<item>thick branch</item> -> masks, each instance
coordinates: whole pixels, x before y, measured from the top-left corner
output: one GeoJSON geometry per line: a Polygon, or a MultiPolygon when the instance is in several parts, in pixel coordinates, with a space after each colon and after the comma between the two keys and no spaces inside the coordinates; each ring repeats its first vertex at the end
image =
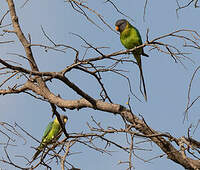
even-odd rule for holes
{"type": "MultiPolygon", "coordinates": [[[[0,59],[0,63],[1,63],[7,67],[8,68],[13,70],[17,70],[24,73],[32,75],[45,76],[50,76],[60,80],[70,87],[71,88],[78,94],[90,102],[94,107],[95,109],[96,105],[95,100],[83,91],[77,86],[73,83],[61,73],[57,72],[44,72],[32,71],[25,69],[21,67],[11,65],[4,61],[5,60],[0,59]]],[[[49,97],[47,96],[51,94],[51,93],[48,88],[40,88],[39,90],[40,92],[36,93],[48,99],[49,97]]],[[[35,87],[34,89],[36,89],[35,87]]],[[[32,88],[31,90],[33,90],[32,88]]],[[[30,82],[29,83],[30,85],[30,82]]]]}
{"type": "MultiPolygon", "coordinates": [[[[15,32],[18,38],[23,46],[26,53],[26,55],[28,59],[32,71],[39,71],[39,68],[38,68],[34,58],[32,52],[30,45],[23,33],[19,24],[18,18],[16,13],[14,4],[13,0],[7,0],[8,5],[12,22],[13,28],[14,28],[14,32],[15,32]]],[[[43,78],[38,77],[37,80],[38,83],[41,89],[43,89],[44,92],[49,90],[45,83],[42,79],[43,78]]]]}
{"type": "Polygon", "coordinates": [[[7,0],[8,5],[9,9],[12,22],[14,30],[18,38],[23,46],[26,53],[26,55],[31,62],[29,62],[30,65],[32,70],[35,71],[39,71],[39,70],[33,57],[31,49],[29,45],[29,43],[23,33],[20,27],[17,15],[15,10],[15,6],[13,2],[13,0],[7,0]]]}

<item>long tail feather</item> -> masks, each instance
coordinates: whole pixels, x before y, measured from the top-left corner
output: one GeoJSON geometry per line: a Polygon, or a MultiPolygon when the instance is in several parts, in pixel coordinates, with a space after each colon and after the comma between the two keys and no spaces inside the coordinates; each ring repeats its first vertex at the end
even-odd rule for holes
{"type": "Polygon", "coordinates": [[[143,87],[144,93],[142,93],[145,99],[146,102],[147,100],[147,96],[145,84],[143,73],[141,60],[141,56],[136,54],[134,56],[137,62],[138,66],[140,70],[140,79],[141,77],[143,87]]]}
{"type": "Polygon", "coordinates": [[[147,101],[147,96],[145,84],[143,73],[142,69],[139,65],[140,73],[140,74],[142,81],[144,93],[143,96],[144,94],[145,101],[147,101]]]}
{"type": "Polygon", "coordinates": [[[40,145],[37,149],[36,153],[33,155],[32,160],[33,162],[37,157],[42,151],[44,146],[42,145],[40,145]]]}
{"type": "Polygon", "coordinates": [[[37,151],[32,158],[33,162],[41,152],[41,150],[37,150],[37,151]]]}

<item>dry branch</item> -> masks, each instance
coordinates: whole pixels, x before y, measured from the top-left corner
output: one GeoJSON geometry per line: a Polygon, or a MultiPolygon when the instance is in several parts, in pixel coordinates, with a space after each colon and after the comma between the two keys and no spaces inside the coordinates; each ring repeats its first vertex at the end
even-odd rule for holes
{"type": "MultiPolygon", "coordinates": [[[[26,93],[40,96],[44,100],[50,103],[54,114],[59,118],[59,114],[56,110],[56,107],[64,108],[73,110],[75,109],[79,110],[83,108],[90,108],[120,116],[125,120],[127,127],[124,129],[104,129],[97,122],[96,124],[98,128],[90,128],[91,131],[95,131],[97,133],[77,134],[68,136],[65,127],[62,126],[64,132],[67,138],[62,141],[57,143],[46,151],[41,157],[40,162],[33,167],[33,169],[41,165],[50,168],[48,161],[45,161],[45,156],[50,155],[49,161],[51,162],[54,158],[60,160],[63,170],[66,163],[66,157],[70,155],[70,147],[74,144],[78,143],[102,153],[112,153],[107,148],[109,145],[113,145],[129,153],[129,159],[128,161],[129,169],[133,169],[132,159],[134,155],[134,137],[140,137],[147,138],[155,143],[165,154],[170,159],[188,169],[200,169],[200,162],[197,156],[189,151],[193,149],[199,153],[199,142],[189,137],[176,138],[166,133],[160,133],[148,126],[144,119],[132,112],[131,107],[127,108],[122,105],[114,103],[108,93],[101,80],[101,73],[111,72],[126,77],[122,74],[123,70],[117,70],[116,68],[120,63],[127,62],[135,62],[118,56],[120,56],[132,52],[137,49],[148,46],[172,57],[177,63],[177,61],[181,62],[181,58],[188,58],[186,55],[187,53],[181,50],[175,45],[165,43],[165,39],[169,38],[179,40],[185,48],[194,48],[199,50],[200,48],[199,42],[200,36],[197,31],[186,29],[176,30],[176,31],[162,35],[151,40],[149,40],[149,31],[147,31],[147,39],[145,43],[132,49],[114,52],[107,54],[103,52],[103,48],[95,47],[85,39],[77,34],[73,34],[80,38],[87,46],[85,55],[80,60],[79,52],[78,50],[70,46],[63,44],[58,44],[53,41],[42,28],[43,35],[54,45],[50,46],[39,44],[32,44],[30,34],[27,40],[21,29],[15,8],[13,0],[7,0],[9,11],[4,15],[0,21],[0,25],[7,14],[9,13],[12,21],[13,30],[4,30],[4,34],[12,33],[16,34],[24,49],[26,56],[16,55],[19,57],[27,59],[31,68],[30,70],[22,66],[16,66],[15,62],[10,63],[4,59],[0,58],[0,63],[3,65],[0,71],[9,70],[10,75],[1,83],[0,87],[9,81],[19,73],[23,74],[26,78],[26,82],[20,86],[16,84],[12,87],[9,87],[5,89],[0,89],[0,95],[26,93]],[[37,46],[45,49],[46,50],[50,49],[59,52],[65,52],[65,50],[69,48],[75,52],[73,64],[67,66],[59,72],[40,72],[33,55],[31,47],[33,46],[37,46]],[[74,69],[86,73],[90,76],[95,78],[104,93],[103,100],[97,99],[83,91],[77,84],[72,82],[67,76],[67,73],[74,69]],[[61,81],[64,85],[69,87],[81,97],[77,100],[64,99],[56,95],[47,87],[46,82],[55,79],[61,81]],[[131,136],[131,141],[126,148],[104,136],[112,133],[122,133],[131,136]],[[97,147],[95,144],[95,139],[103,140],[106,144],[105,148],[97,147]],[[99,56],[95,57],[87,56],[86,55],[88,49],[92,50],[99,56]],[[106,67],[99,64],[102,60],[107,60],[111,61],[110,65],[106,67]],[[195,157],[195,159],[188,157],[186,153],[187,149],[189,153],[195,157]],[[61,148],[57,154],[54,150],[60,144],[61,148]],[[64,156],[59,155],[64,150],[64,156]],[[107,98],[109,102],[105,102],[107,98]],[[49,153],[51,150],[53,154],[49,153]],[[132,130],[134,128],[136,132],[132,130]]],[[[73,9],[85,16],[89,21],[96,25],[88,16],[85,10],[87,10],[98,17],[105,25],[112,29],[105,21],[101,15],[94,10],[88,7],[84,2],[73,0],[68,0],[73,9]]],[[[1,161],[9,164],[17,168],[23,168],[14,163],[11,159],[5,147],[5,152],[7,160],[3,159],[1,161]]],[[[112,1],[105,1],[111,3],[118,12],[121,13],[112,1]]],[[[9,73],[3,71],[2,75],[9,73]]],[[[10,140],[13,139],[8,136],[5,136],[10,140]]],[[[188,94],[188,101],[190,101],[190,97],[188,94]]],[[[145,4],[144,13],[146,10],[146,6],[145,4]]],[[[187,110],[190,107],[188,103],[187,110]]],[[[4,132],[0,131],[4,136],[4,132]]],[[[13,41],[3,42],[6,43],[13,41]]]]}

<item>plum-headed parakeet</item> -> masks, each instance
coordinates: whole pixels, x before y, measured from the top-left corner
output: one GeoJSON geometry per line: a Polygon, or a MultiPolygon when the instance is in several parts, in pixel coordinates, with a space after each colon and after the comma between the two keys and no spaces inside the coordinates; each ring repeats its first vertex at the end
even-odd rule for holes
{"type": "MultiPolygon", "coordinates": [[[[40,153],[44,150],[47,145],[55,143],[60,137],[62,134],[62,129],[60,124],[57,118],[57,117],[53,120],[55,121],[50,122],[46,128],[46,129],[42,138],[42,140],[40,144],[37,148],[37,150],[32,159],[33,160],[35,160],[40,153]]],[[[68,119],[67,116],[63,115],[60,116],[60,117],[62,121],[63,125],[65,125],[68,119]]]]}
{"type": "MultiPolygon", "coordinates": [[[[139,31],[126,20],[125,19],[121,19],[117,21],[115,25],[116,26],[116,30],[120,32],[120,40],[123,46],[128,49],[131,49],[140,45],[142,45],[142,40],[139,31]]],[[[141,56],[141,55],[149,57],[148,56],[148,55],[144,53],[143,48],[138,48],[132,52],[137,62],[138,66],[140,70],[140,74],[143,86],[144,92],[144,94],[143,94],[146,101],[147,101],[147,95],[146,90],[143,73],[142,69],[141,56]]]]}

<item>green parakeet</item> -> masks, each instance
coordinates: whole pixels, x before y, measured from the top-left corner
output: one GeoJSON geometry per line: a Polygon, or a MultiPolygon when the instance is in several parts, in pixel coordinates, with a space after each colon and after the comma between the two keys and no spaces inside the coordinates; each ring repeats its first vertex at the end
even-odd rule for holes
{"type": "MultiPolygon", "coordinates": [[[[62,130],[61,125],[60,125],[58,120],[57,117],[53,120],[55,121],[50,122],[46,128],[46,129],[42,138],[42,140],[40,144],[37,148],[37,150],[32,159],[33,160],[35,160],[40,153],[44,150],[47,145],[55,143],[60,137],[62,134],[62,130]]],[[[65,125],[68,119],[67,116],[63,115],[60,116],[60,117],[62,121],[63,124],[65,125]]]]}
{"type": "MultiPolygon", "coordinates": [[[[123,46],[128,49],[131,49],[140,45],[142,45],[142,40],[139,31],[126,20],[124,19],[120,19],[115,23],[116,29],[116,30],[120,32],[120,40],[123,46]]],[[[137,62],[138,66],[140,70],[140,75],[142,82],[143,86],[144,94],[143,94],[146,101],[147,101],[147,96],[145,84],[144,79],[143,72],[142,68],[141,55],[149,57],[148,56],[148,55],[144,53],[143,48],[139,48],[132,52],[137,62]]]]}

